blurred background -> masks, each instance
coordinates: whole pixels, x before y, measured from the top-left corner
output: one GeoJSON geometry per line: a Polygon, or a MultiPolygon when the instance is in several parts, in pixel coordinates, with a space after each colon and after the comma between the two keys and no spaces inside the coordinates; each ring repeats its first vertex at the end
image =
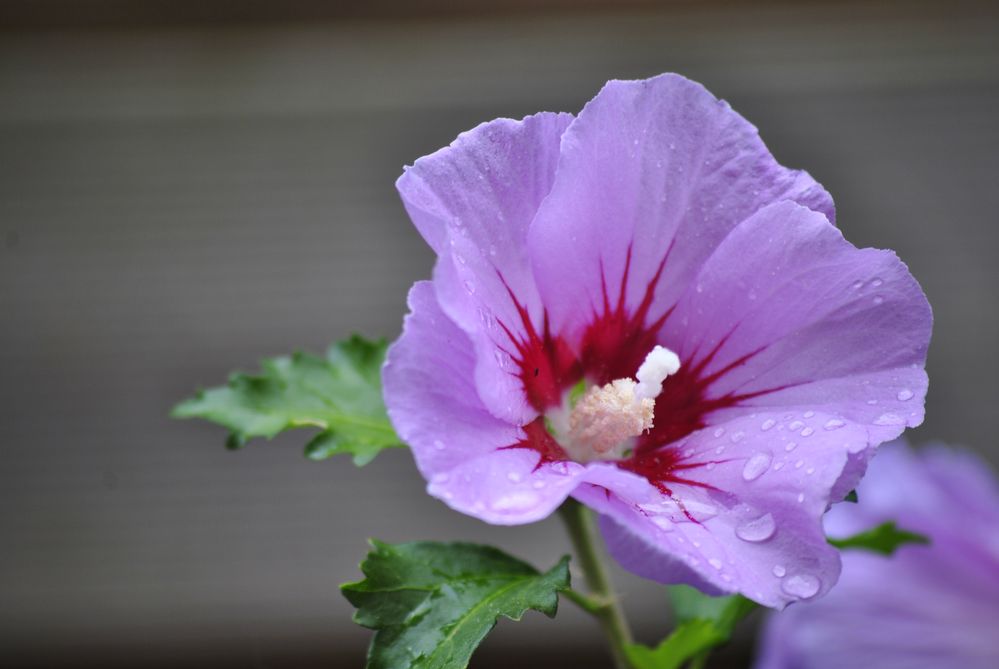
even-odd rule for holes
{"type": "MultiPolygon", "coordinates": [[[[425,538],[493,541],[547,568],[568,546],[556,519],[523,528],[490,529],[429,499],[406,451],[387,452],[360,473],[344,458],[313,464],[300,455],[304,434],[227,453],[222,428],[168,420],[168,408],[197,387],[220,384],[231,369],[256,370],[258,358],[299,349],[317,351],[353,331],[393,338],[399,332],[408,285],[430,273],[432,258],[406,218],[392,186],[402,167],[483,120],[547,110],[577,111],[609,78],[637,78],[674,70],[700,81],[754,122],[781,163],[810,170],[836,197],[840,225],[853,243],[894,248],[922,283],[936,312],[928,419],[910,438],[966,444],[999,463],[994,423],[999,399],[999,263],[999,4],[965,2],[633,2],[546,0],[366,2],[183,0],[4,0],[0,7],[0,665],[8,667],[78,666],[359,667],[369,633],[354,626],[336,584],[356,579],[367,536],[396,541],[425,538]]],[[[605,666],[596,627],[567,604],[555,622],[531,613],[522,624],[500,623],[471,666],[605,666]]],[[[620,573],[618,581],[639,637],[652,642],[669,616],[661,591],[620,573]]],[[[748,637],[715,659],[715,666],[742,666],[751,653],[748,637]]]]}

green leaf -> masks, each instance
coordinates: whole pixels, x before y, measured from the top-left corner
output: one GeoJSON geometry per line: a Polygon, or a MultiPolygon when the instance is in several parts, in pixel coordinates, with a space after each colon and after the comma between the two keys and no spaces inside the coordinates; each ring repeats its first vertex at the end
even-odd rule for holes
{"type": "Polygon", "coordinates": [[[898,528],[894,521],[888,521],[870,529],[847,538],[839,539],[827,539],[830,544],[842,550],[851,549],[867,550],[885,555],[891,555],[900,547],[906,544],[920,544],[927,545],[931,542],[928,536],[898,528]]]}
{"type": "Polygon", "coordinates": [[[854,503],[858,503],[859,499],[856,490],[852,490],[845,496],[844,500],[845,502],[854,503]]]}
{"type": "Polygon", "coordinates": [[[703,651],[722,643],[727,639],[710,620],[692,620],[678,625],[671,634],[654,649],[638,644],[631,644],[626,647],[628,658],[635,669],[678,669],[684,663],[703,651]]]}
{"type": "Polygon", "coordinates": [[[367,669],[460,669],[467,666],[472,653],[501,616],[518,621],[528,609],[535,609],[550,617],[556,614],[559,592],[569,587],[568,556],[545,573],[492,547],[461,543],[415,542],[392,545],[372,540],[373,550],[361,564],[365,580],[341,586],[344,596],[356,607],[355,622],[375,631],[368,653],[367,669]]]}
{"type": "Polygon", "coordinates": [[[740,595],[735,595],[715,597],[707,595],[692,587],[683,585],[676,585],[668,588],[674,614],[678,622],[683,623],[695,620],[710,620],[728,639],[738,622],[758,607],[756,603],[740,595]]]}
{"type": "Polygon", "coordinates": [[[679,585],[669,587],[670,599],[678,625],[671,634],[654,649],[638,644],[632,644],[627,650],[631,662],[638,669],[675,669],[699,656],[704,655],[713,648],[728,641],[737,623],[759,606],[755,603],[739,595],[719,597],[710,597],[691,587],[679,585]]]}
{"type": "Polygon", "coordinates": [[[231,449],[241,448],[252,437],[271,438],[281,432],[298,428],[317,428],[320,432],[306,445],[306,455],[312,459],[324,459],[338,453],[350,453],[358,467],[366,464],[385,448],[402,446],[389,421],[382,399],[380,373],[387,346],[385,341],[369,341],[355,335],[330,347],[325,357],[302,353],[264,360],[260,375],[233,374],[226,386],[204,390],[177,405],[171,413],[175,418],[200,418],[220,424],[231,431],[225,445],[231,449]]]}

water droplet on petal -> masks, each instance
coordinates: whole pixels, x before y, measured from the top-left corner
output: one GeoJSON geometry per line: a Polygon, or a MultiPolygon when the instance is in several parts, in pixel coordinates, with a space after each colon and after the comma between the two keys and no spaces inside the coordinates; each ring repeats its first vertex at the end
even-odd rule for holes
{"type": "Polygon", "coordinates": [[[725,450],[725,446],[721,445],[715,449],[716,454],[722,454],[725,450]]]}
{"type": "Polygon", "coordinates": [[[799,493],[797,497],[797,502],[799,503],[803,503],[805,499],[805,497],[804,493],[799,493]]]}
{"type": "Polygon", "coordinates": [[[802,421],[796,420],[789,424],[788,429],[793,432],[796,432],[802,429],[805,425],[802,421]]]}
{"type": "Polygon", "coordinates": [[[745,481],[752,481],[758,478],[769,468],[772,458],[770,452],[760,452],[755,454],[746,461],[742,474],[745,481]]]}
{"type": "Polygon", "coordinates": [[[852,287],[853,289],[858,290],[863,287],[864,283],[863,281],[858,281],[853,282],[852,287]]]}
{"type": "Polygon", "coordinates": [[[880,287],[885,282],[880,278],[875,278],[871,281],[871,285],[874,287],[880,287]]]}
{"type": "Polygon", "coordinates": [[[904,424],[905,422],[904,418],[896,414],[890,413],[884,413],[879,418],[874,421],[874,425],[885,426],[895,426],[904,424]]]}
{"type": "Polygon", "coordinates": [[[538,496],[533,492],[521,490],[508,495],[505,495],[494,501],[491,507],[494,511],[522,511],[530,508],[538,502],[538,496]]]}
{"type": "Polygon", "coordinates": [[[797,446],[797,443],[792,441],[793,442],[788,442],[785,446],[785,451],[790,452],[794,450],[797,446]]]}
{"type": "Polygon", "coordinates": [[[511,471],[507,473],[507,479],[512,482],[516,483],[521,481],[522,477],[518,472],[511,471]]]}
{"type": "Polygon", "coordinates": [[[778,471],[784,467],[785,463],[781,461],[777,461],[773,466],[774,471],[778,471]]]}
{"type": "Polygon", "coordinates": [[[535,489],[542,489],[546,486],[546,482],[543,480],[537,480],[532,483],[532,487],[535,489]]]}
{"type": "Polygon", "coordinates": [[[814,417],[815,413],[815,412],[810,410],[805,412],[804,411],[803,417],[807,419],[810,418],[814,417]]]}
{"type": "Polygon", "coordinates": [[[443,450],[445,449],[445,445],[442,441],[438,439],[439,440],[434,440],[433,445],[436,450],[443,450]]]}
{"type": "Polygon", "coordinates": [[[842,427],[846,424],[843,420],[837,419],[829,419],[824,425],[824,430],[834,430],[842,427]]]}
{"type": "Polygon", "coordinates": [[[768,431],[776,425],[776,421],[773,419],[766,419],[761,425],[761,431],[768,431]]]}
{"type": "Polygon", "coordinates": [[[801,432],[801,436],[804,437],[808,437],[814,433],[814,429],[810,427],[805,427],[801,432]]]}
{"type": "Polygon", "coordinates": [[[713,434],[716,438],[720,437],[725,433],[725,429],[721,427],[720,427],[715,430],[713,434]]]}
{"type": "Polygon", "coordinates": [[[781,578],[786,575],[786,568],[781,565],[775,565],[772,570],[772,572],[776,577],[781,578]]]}
{"type": "Polygon", "coordinates": [[[800,469],[804,464],[804,461],[802,460],[798,460],[795,464],[794,466],[796,469],[800,469]]]}
{"type": "Polygon", "coordinates": [[[821,584],[820,580],[815,576],[808,574],[796,574],[787,577],[783,580],[781,586],[783,591],[788,594],[798,598],[805,599],[812,597],[819,591],[821,584]]]}
{"type": "Polygon", "coordinates": [[[774,535],[776,528],[776,524],[772,514],[768,513],[760,517],[746,522],[740,525],[736,529],[736,535],[741,539],[745,541],[754,543],[766,541],[774,535]]]}
{"type": "Polygon", "coordinates": [[[464,283],[464,286],[466,290],[469,294],[474,294],[476,289],[474,283],[471,282],[466,280],[464,283]]]}
{"type": "Polygon", "coordinates": [[[745,432],[740,431],[733,433],[730,437],[731,443],[737,443],[741,441],[745,438],[745,432]]]}
{"type": "Polygon", "coordinates": [[[877,399],[869,399],[871,400],[867,400],[866,404],[874,406],[873,405],[879,404],[877,399]]]}
{"type": "Polygon", "coordinates": [[[913,398],[914,394],[912,390],[907,389],[903,389],[898,392],[897,397],[898,401],[907,401],[913,398]]]}
{"type": "Polygon", "coordinates": [[[709,558],[708,563],[717,570],[721,570],[723,565],[722,561],[717,558],[709,558]]]}
{"type": "Polygon", "coordinates": [[[873,303],[876,305],[880,305],[884,302],[884,298],[881,296],[875,296],[873,299],[873,303]]]}
{"type": "Polygon", "coordinates": [[[668,532],[674,530],[674,525],[668,517],[664,515],[656,515],[651,517],[652,522],[659,528],[664,531],[668,532]]]}

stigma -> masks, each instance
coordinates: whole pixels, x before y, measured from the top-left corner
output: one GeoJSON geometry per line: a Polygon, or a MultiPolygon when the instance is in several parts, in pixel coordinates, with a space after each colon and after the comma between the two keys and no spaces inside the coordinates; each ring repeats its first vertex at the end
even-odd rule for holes
{"type": "Polygon", "coordinates": [[[649,353],[637,371],[635,379],[625,378],[614,380],[604,385],[590,387],[570,410],[568,416],[567,434],[557,435],[563,446],[574,459],[581,462],[619,459],[626,456],[632,445],[632,439],[653,428],[655,403],[665,379],[680,370],[680,361],[677,355],[669,349],[657,345],[649,353]]]}

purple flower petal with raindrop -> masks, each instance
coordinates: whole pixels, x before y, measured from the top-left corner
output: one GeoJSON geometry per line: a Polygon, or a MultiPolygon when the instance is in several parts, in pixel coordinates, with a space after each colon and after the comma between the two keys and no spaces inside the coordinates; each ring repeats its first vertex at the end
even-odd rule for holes
{"type": "Polygon", "coordinates": [[[828,514],[825,523],[831,536],[846,537],[888,521],[896,521],[900,527],[929,536],[931,545],[905,545],[890,557],[863,551],[844,551],[842,576],[836,587],[822,600],[794,607],[771,617],[766,625],[758,669],[827,669],[853,667],[990,669],[999,666],[999,640],[995,633],[999,620],[999,486],[986,465],[970,453],[936,447],[916,452],[899,443],[883,447],[858,489],[859,503],[839,505],[828,514]]]}

